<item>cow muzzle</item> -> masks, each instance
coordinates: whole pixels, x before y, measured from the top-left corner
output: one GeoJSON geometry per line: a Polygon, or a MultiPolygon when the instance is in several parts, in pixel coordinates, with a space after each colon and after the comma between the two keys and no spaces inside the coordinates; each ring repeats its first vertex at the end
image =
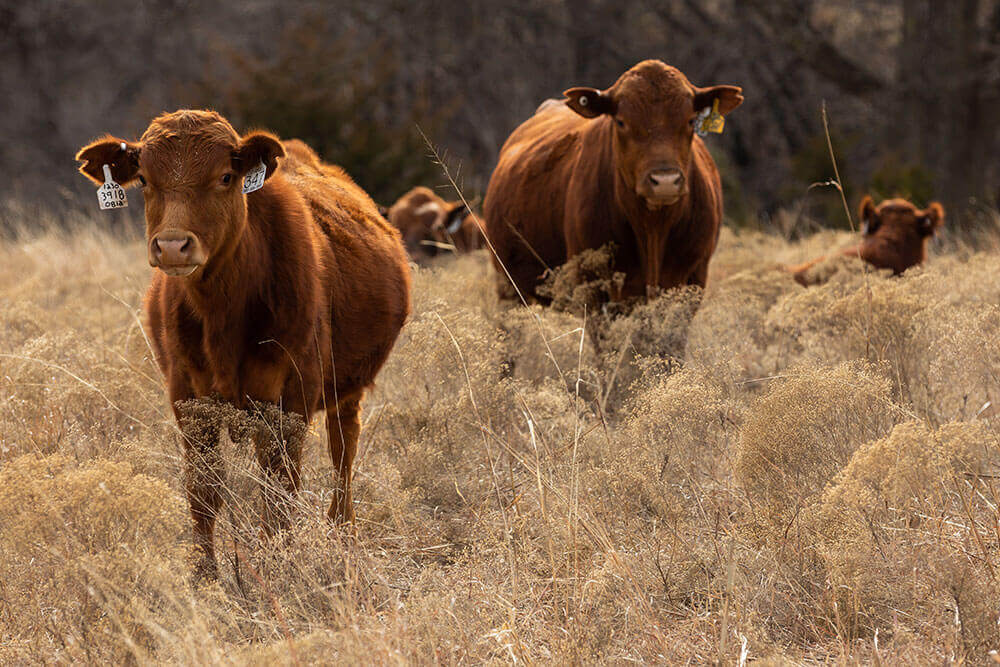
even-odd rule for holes
{"type": "Polygon", "coordinates": [[[189,232],[177,230],[168,230],[153,236],[149,243],[148,250],[148,257],[150,266],[158,268],[166,274],[172,276],[185,276],[191,274],[204,264],[207,259],[202,244],[196,235],[189,232]]]}
{"type": "Polygon", "coordinates": [[[674,168],[656,167],[647,171],[641,180],[636,192],[645,200],[650,208],[656,208],[673,204],[687,194],[685,174],[680,169],[674,168]]]}

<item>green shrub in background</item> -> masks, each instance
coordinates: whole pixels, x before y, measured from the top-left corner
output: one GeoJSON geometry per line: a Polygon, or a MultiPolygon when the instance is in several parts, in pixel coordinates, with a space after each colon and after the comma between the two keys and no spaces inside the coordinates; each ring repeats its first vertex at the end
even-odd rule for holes
{"type": "MultiPolygon", "coordinates": [[[[826,135],[821,131],[815,135],[791,158],[793,179],[783,188],[782,198],[791,201],[803,196],[807,197],[803,213],[818,222],[824,227],[846,229],[850,226],[845,216],[841,196],[834,187],[819,187],[810,189],[811,184],[831,181],[834,176],[826,135]]],[[[831,138],[843,186],[851,203],[860,198],[863,189],[845,156],[852,153],[857,141],[855,137],[840,134],[831,128],[831,138]]]]}
{"type": "Polygon", "coordinates": [[[870,179],[870,193],[879,201],[886,198],[901,197],[908,199],[918,206],[926,206],[934,197],[933,177],[929,170],[922,165],[904,161],[896,153],[890,153],[885,155],[870,179]]]}
{"type": "Polygon", "coordinates": [[[727,223],[742,227],[755,220],[754,212],[757,204],[744,188],[740,176],[739,169],[728,152],[709,145],[709,150],[719,170],[723,191],[724,213],[727,223]]]}
{"type": "Polygon", "coordinates": [[[219,78],[229,85],[220,87],[217,81],[203,81],[200,93],[208,106],[216,108],[240,129],[267,128],[283,138],[297,138],[307,143],[326,161],[342,166],[377,202],[388,205],[414,185],[435,185],[444,178],[419,130],[433,140],[435,132],[452,113],[453,105],[435,105],[419,90],[403,93],[395,80],[400,65],[392,52],[379,43],[360,47],[343,38],[332,38],[325,21],[304,21],[275,42],[276,50],[268,57],[246,52],[231,55],[232,74],[219,78]]]}

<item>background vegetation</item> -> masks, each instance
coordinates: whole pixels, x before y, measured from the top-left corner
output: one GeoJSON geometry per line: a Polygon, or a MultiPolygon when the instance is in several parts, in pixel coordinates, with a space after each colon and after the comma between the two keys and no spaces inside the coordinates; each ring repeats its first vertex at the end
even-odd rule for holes
{"type": "MultiPolygon", "coordinates": [[[[341,2],[258,0],[209,6],[178,0],[149,0],[127,9],[108,1],[49,0],[32,3],[0,2],[0,85],[7,95],[0,131],[7,139],[0,147],[0,202],[17,209],[2,222],[14,224],[25,204],[59,212],[90,209],[90,187],[74,173],[72,155],[79,146],[104,131],[135,137],[158,112],[189,106],[213,106],[242,128],[259,125],[308,140],[329,160],[344,165],[382,204],[388,204],[414,184],[436,184],[417,125],[461,168],[462,183],[472,195],[484,188],[504,138],[544,100],[573,85],[609,86],[626,68],[647,57],[677,65],[698,85],[729,83],[743,86],[747,100],[722,135],[709,142],[724,169],[730,217],[740,224],[769,225],[780,208],[798,205],[808,185],[830,177],[819,113],[822,100],[827,101],[852,203],[868,188],[877,196],[909,195],[921,206],[934,197],[944,201],[953,227],[973,228],[982,223],[982,210],[996,201],[1000,175],[995,158],[1000,138],[993,114],[1000,97],[1000,4],[995,0],[746,0],[640,0],[623,4],[596,0],[341,2]]],[[[806,210],[824,226],[844,226],[833,193],[813,190],[806,210]]]]}

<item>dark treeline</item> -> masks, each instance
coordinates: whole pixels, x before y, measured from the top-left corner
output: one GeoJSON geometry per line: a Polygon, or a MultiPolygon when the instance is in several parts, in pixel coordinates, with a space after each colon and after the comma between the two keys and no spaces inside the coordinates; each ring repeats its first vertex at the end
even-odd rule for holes
{"type": "MultiPolygon", "coordinates": [[[[731,116],[724,135],[708,140],[725,177],[728,216],[738,224],[767,219],[781,208],[801,203],[810,184],[833,176],[819,109],[825,99],[844,181],[852,204],[864,194],[908,196],[921,206],[936,197],[949,208],[949,225],[971,227],[996,203],[1000,180],[995,112],[1000,94],[1000,0],[633,0],[434,1],[368,0],[362,3],[259,0],[209,5],[179,0],[153,0],[137,3],[4,0],[0,13],[0,83],[5,97],[0,163],[4,176],[0,199],[5,211],[25,211],[25,203],[57,212],[91,207],[92,192],[74,168],[74,149],[104,131],[136,137],[157,112],[187,106],[216,107],[240,129],[258,126],[307,140],[328,160],[342,164],[378,200],[387,204],[414,184],[444,182],[418,128],[441,150],[470,196],[483,191],[503,139],[544,100],[573,85],[607,86],[636,61],[655,57],[681,68],[697,85],[734,84],[744,87],[746,104],[731,116]]],[[[834,193],[814,189],[807,201],[811,215],[830,227],[847,224],[834,193]]]]}

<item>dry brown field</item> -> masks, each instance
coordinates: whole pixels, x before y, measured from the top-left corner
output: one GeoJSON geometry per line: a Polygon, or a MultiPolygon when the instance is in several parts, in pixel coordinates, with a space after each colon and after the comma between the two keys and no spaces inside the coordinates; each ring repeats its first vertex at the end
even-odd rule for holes
{"type": "Polygon", "coordinates": [[[564,294],[563,310],[498,304],[486,252],[444,259],[414,274],[413,314],[367,402],[355,479],[358,522],[348,530],[327,523],[332,470],[317,418],[310,427],[293,529],[269,539],[261,534],[254,457],[236,437],[223,441],[228,500],[217,528],[220,580],[208,585],[191,580],[192,547],[177,432],[144,332],[140,303],[150,274],[141,239],[121,240],[81,222],[73,232],[38,232],[0,244],[0,663],[211,664],[611,662],[685,664],[986,663],[1000,646],[1000,427],[994,403],[1000,396],[1000,247],[990,238],[934,245],[928,263],[895,279],[846,260],[829,263],[827,284],[805,290],[777,267],[815,257],[851,240],[846,233],[821,232],[794,243],[774,234],[724,229],[706,292],[671,291],[616,319],[602,307],[582,309],[587,293],[564,294]]]}

